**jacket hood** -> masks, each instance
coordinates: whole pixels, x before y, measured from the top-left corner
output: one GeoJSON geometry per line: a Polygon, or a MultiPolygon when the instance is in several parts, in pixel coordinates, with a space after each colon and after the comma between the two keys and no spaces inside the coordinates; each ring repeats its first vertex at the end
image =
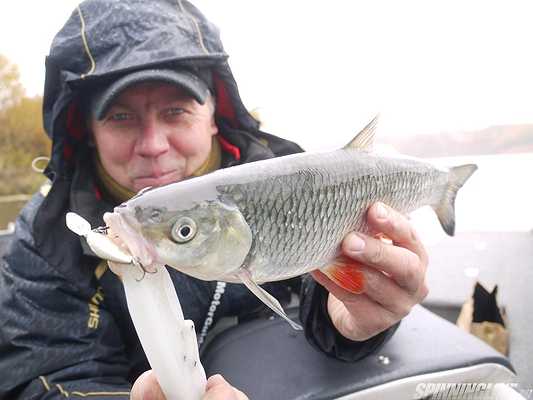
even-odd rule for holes
{"type": "Polygon", "coordinates": [[[216,121],[221,119],[232,128],[255,133],[259,124],[248,112],[242,102],[221,41],[218,28],[206,19],[202,13],[190,3],[185,0],[86,0],[79,5],[53,40],[49,55],[46,60],[46,73],[43,110],[45,130],[53,142],[51,160],[45,172],[51,178],[58,174],[68,174],[75,166],[74,160],[86,146],[82,109],[85,94],[129,72],[153,67],[162,68],[188,68],[193,69],[210,68],[213,74],[217,107],[216,121]]]}

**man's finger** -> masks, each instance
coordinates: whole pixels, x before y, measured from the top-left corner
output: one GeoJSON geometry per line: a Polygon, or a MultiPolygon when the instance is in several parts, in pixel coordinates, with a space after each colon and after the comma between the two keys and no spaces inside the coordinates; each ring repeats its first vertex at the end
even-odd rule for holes
{"type": "Polygon", "coordinates": [[[361,263],[378,269],[388,274],[403,288],[411,294],[417,293],[422,284],[425,272],[425,267],[416,253],[402,247],[387,244],[380,240],[366,235],[351,233],[347,235],[342,244],[342,250],[348,256],[361,263]]]}
{"type": "Polygon", "coordinates": [[[404,317],[410,312],[412,307],[418,300],[414,295],[410,293],[405,289],[399,286],[391,277],[386,275],[382,272],[372,267],[362,266],[361,271],[365,279],[365,293],[370,299],[379,304],[399,319],[404,317]]]}
{"type": "Polygon", "coordinates": [[[365,294],[355,295],[343,300],[340,300],[330,293],[328,300],[328,312],[334,325],[344,337],[358,341],[366,340],[387,329],[400,319],[374,301],[365,294]]]}
{"type": "Polygon", "coordinates": [[[227,384],[227,382],[223,377],[223,376],[219,374],[215,374],[208,378],[206,385],[206,391],[208,391],[213,388],[213,387],[227,384]]]}
{"type": "Polygon", "coordinates": [[[143,373],[135,382],[132,388],[130,395],[130,400],[166,400],[166,399],[157,380],[155,375],[152,370],[150,370],[143,373]]]}
{"type": "Polygon", "coordinates": [[[428,256],[424,247],[418,235],[407,218],[402,214],[382,203],[378,202],[369,208],[367,214],[367,222],[373,231],[382,233],[391,239],[394,244],[405,248],[413,252],[418,255],[423,265],[427,265],[428,256]]]}
{"type": "Polygon", "coordinates": [[[217,374],[210,377],[207,382],[206,387],[206,392],[202,398],[202,400],[249,400],[247,396],[242,392],[236,389],[229,384],[221,375],[217,374]]]}
{"type": "MultiPolygon", "coordinates": [[[[381,272],[373,268],[364,266],[359,266],[364,278],[364,294],[373,302],[377,303],[399,319],[407,315],[410,311],[414,302],[411,296],[393,280],[381,272]]],[[[353,302],[354,296],[359,297],[362,295],[356,295],[343,289],[330,280],[326,275],[319,271],[312,271],[312,275],[318,283],[325,287],[330,293],[343,302],[348,303],[353,302]]]]}

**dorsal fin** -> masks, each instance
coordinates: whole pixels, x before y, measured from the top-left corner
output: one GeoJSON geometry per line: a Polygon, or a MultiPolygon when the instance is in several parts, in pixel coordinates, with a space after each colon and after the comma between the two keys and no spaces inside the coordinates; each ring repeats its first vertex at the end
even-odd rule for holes
{"type": "Polygon", "coordinates": [[[354,139],[342,148],[344,149],[354,149],[368,152],[372,151],[376,127],[380,115],[376,115],[364,129],[356,135],[354,139]]]}

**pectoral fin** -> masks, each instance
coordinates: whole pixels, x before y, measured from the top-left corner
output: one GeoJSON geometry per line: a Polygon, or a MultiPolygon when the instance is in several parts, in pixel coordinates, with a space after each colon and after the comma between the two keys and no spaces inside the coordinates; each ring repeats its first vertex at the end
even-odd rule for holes
{"type": "Polygon", "coordinates": [[[247,288],[266,305],[271,309],[277,314],[284,319],[296,330],[302,330],[303,328],[298,324],[291,320],[286,314],[278,300],[271,295],[265,290],[259,286],[256,282],[254,282],[248,270],[241,268],[237,274],[238,277],[247,288]]]}
{"type": "Polygon", "coordinates": [[[358,264],[353,260],[344,256],[340,256],[334,260],[334,262],[326,267],[320,269],[325,275],[338,285],[350,292],[356,294],[361,294],[364,290],[364,275],[358,267],[358,264]]]}

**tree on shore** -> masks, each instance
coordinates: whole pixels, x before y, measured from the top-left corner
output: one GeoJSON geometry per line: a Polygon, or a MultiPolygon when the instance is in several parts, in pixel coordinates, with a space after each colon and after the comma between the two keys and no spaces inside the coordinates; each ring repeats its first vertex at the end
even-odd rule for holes
{"type": "Polygon", "coordinates": [[[4,56],[0,54],[0,114],[18,102],[24,95],[24,89],[19,80],[19,74],[18,67],[12,63],[4,56]]]}
{"type": "Polygon", "coordinates": [[[50,142],[43,129],[42,116],[42,96],[27,97],[20,82],[18,67],[12,63],[4,56],[0,55],[0,183],[0,195],[25,193],[29,194],[35,191],[42,183],[44,179],[42,175],[33,171],[31,167],[33,159],[39,156],[48,156],[50,152],[50,142]]]}

